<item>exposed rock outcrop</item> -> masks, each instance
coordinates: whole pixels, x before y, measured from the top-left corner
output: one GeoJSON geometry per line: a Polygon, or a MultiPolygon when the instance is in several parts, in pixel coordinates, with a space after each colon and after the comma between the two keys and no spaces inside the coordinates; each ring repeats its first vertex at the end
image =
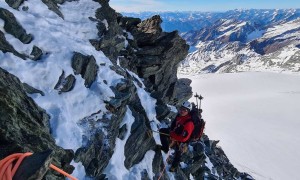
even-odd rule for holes
{"type": "Polygon", "coordinates": [[[75,75],[77,74],[81,74],[82,78],[85,79],[85,85],[88,89],[90,87],[96,78],[97,73],[98,69],[98,66],[94,57],[92,56],[86,56],[76,52],[73,56],[72,59],[72,67],[74,70],[75,75]]]}
{"type": "Polygon", "coordinates": [[[11,7],[15,9],[18,9],[20,5],[25,1],[23,0],[5,0],[7,4],[11,7]]]}
{"type": "MultiPolygon", "coordinates": [[[[142,22],[140,19],[123,17],[108,6],[108,1],[99,1],[102,7],[96,11],[96,17],[98,20],[98,34],[101,39],[99,40],[91,40],[91,42],[97,50],[102,50],[106,56],[110,58],[111,61],[115,63],[119,62],[121,66],[130,70],[136,73],[145,80],[144,84],[154,98],[162,99],[166,103],[175,104],[176,100],[173,96],[172,92],[177,80],[177,67],[180,61],[184,59],[188,52],[189,47],[176,31],[170,33],[162,32],[160,24],[163,22],[159,16],[153,16],[153,17],[142,22]]],[[[192,94],[191,90],[188,96],[183,100],[187,100],[192,94]]]]}
{"type": "Polygon", "coordinates": [[[126,158],[124,163],[125,167],[129,169],[129,168],[138,163],[142,160],[145,154],[148,150],[153,149],[156,145],[155,141],[154,140],[147,132],[151,129],[149,126],[149,119],[145,118],[146,116],[145,112],[141,114],[140,107],[141,109],[141,105],[137,105],[137,104],[133,105],[134,102],[132,102],[132,106],[133,108],[131,109],[134,117],[135,117],[135,121],[131,128],[131,134],[127,141],[125,145],[125,156],[126,158]]]}
{"type": "Polygon", "coordinates": [[[45,95],[44,92],[41,91],[31,86],[26,83],[23,83],[24,90],[29,94],[33,94],[38,93],[43,96],[45,95]]]}
{"type": "Polygon", "coordinates": [[[65,76],[65,72],[63,71],[59,78],[59,79],[54,88],[54,89],[59,90],[59,93],[65,92],[69,92],[70,91],[74,88],[76,80],[76,78],[71,74],[66,77],[65,76]]]}
{"type": "MultiPolygon", "coordinates": [[[[57,14],[57,15],[63,19],[64,19],[64,16],[63,15],[59,9],[58,2],[55,0],[42,0],[42,1],[46,6],[47,4],[48,9],[52,11],[57,14]]],[[[65,1],[63,0],[62,0],[61,4],[62,3],[65,1]]]]}
{"type": "MultiPolygon", "coordinates": [[[[69,164],[73,157],[73,150],[65,150],[57,146],[53,138],[50,134],[49,125],[49,117],[44,110],[37,106],[35,102],[31,98],[27,96],[23,86],[19,79],[1,68],[0,69],[0,119],[0,160],[13,153],[22,152],[42,152],[50,149],[54,151],[54,159],[52,163],[56,164],[63,168],[67,172],[71,173],[74,168],[69,164]]],[[[48,177],[59,179],[49,172],[48,177]]]]}
{"type": "Polygon", "coordinates": [[[98,21],[97,27],[98,29],[98,35],[101,39],[99,40],[95,39],[89,41],[92,43],[96,50],[100,50],[104,52],[104,53],[112,62],[116,63],[116,61],[120,51],[124,48],[125,48],[125,38],[123,34],[122,28],[118,25],[117,18],[120,15],[114,11],[108,4],[108,1],[104,0],[99,0],[97,1],[101,4],[101,8],[97,9],[96,13],[96,17],[98,21]]]}
{"type": "Polygon", "coordinates": [[[15,56],[19,57],[24,60],[26,59],[26,56],[22,54],[21,54],[14,49],[14,48],[6,39],[3,32],[0,29],[0,50],[5,53],[10,52],[14,54],[15,56]]]}
{"type": "Polygon", "coordinates": [[[0,8],[0,18],[3,19],[4,23],[4,30],[18,39],[25,44],[27,44],[31,42],[33,38],[34,37],[30,34],[27,34],[25,29],[18,23],[14,15],[9,11],[3,8],[0,8]]]}
{"type": "MultiPolygon", "coordinates": [[[[188,46],[182,38],[178,34],[176,31],[170,33],[162,32],[160,25],[162,21],[159,16],[154,16],[138,24],[136,24],[138,21],[131,18],[126,18],[120,20],[121,24],[120,25],[134,37],[129,43],[132,46],[127,46],[126,50],[121,51],[120,55],[124,57],[119,59],[121,65],[136,73],[145,80],[144,83],[151,94],[153,98],[162,99],[165,103],[176,104],[177,100],[173,93],[175,85],[177,82],[177,67],[179,63],[187,54],[188,50],[188,46]],[[133,27],[129,27],[128,24],[135,24],[133,27]]],[[[186,100],[191,97],[192,93],[191,91],[187,91],[187,96],[181,100],[186,100]]]]}
{"type": "Polygon", "coordinates": [[[32,56],[31,59],[35,61],[39,60],[42,56],[43,54],[42,50],[38,47],[37,46],[33,46],[33,47],[32,51],[30,55],[32,56]]]}

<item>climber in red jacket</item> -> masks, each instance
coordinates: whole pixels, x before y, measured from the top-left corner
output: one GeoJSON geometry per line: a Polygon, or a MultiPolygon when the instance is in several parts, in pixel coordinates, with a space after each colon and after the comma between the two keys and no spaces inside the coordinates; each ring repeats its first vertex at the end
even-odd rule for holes
{"type": "Polygon", "coordinates": [[[194,129],[194,125],[191,119],[190,110],[191,112],[192,106],[190,102],[186,101],[181,106],[178,111],[178,114],[175,119],[172,123],[170,128],[164,128],[160,129],[161,134],[160,135],[161,142],[162,144],[161,150],[165,151],[163,152],[168,152],[169,148],[170,147],[174,149],[175,150],[175,154],[174,158],[170,171],[175,171],[177,168],[179,164],[181,156],[181,148],[184,143],[188,141],[194,129]],[[170,136],[167,136],[163,134],[170,134],[170,136]]]}

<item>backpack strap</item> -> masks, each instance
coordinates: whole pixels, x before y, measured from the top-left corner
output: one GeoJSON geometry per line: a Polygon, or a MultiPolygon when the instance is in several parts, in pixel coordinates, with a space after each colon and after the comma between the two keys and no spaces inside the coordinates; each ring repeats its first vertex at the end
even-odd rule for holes
{"type": "Polygon", "coordinates": [[[192,119],[191,117],[190,119],[189,119],[182,124],[184,127],[187,123],[192,122],[194,124],[193,120],[192,119]]]}

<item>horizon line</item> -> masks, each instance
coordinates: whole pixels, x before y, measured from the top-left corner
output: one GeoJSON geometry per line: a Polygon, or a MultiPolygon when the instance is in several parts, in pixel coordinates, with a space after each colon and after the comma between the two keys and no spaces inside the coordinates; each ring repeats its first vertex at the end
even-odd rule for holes
{"type": "MultiPolygon", "coordinates": [[[[119,11],[119,13],[159,13],[157,12],[161,13],[165,13],[180,12],[184,13],[185,12],[200,12],[204,13],[219,12],[223,12],[234,11],[239,10],[237,11],[244,10],[242,11],[251,10],[300,10],[300,8],[264,8],[260,9],[256,8],[235,8],[237,9],[222,10],[206,11],[196,10],[196,11],[194,10],[190,11],[184,10],[183,11],[179,10],[169,11],[171,10],[165,11],[119,11]]],[[[116,12],[118,12],[117,10],[116,12]]]]}

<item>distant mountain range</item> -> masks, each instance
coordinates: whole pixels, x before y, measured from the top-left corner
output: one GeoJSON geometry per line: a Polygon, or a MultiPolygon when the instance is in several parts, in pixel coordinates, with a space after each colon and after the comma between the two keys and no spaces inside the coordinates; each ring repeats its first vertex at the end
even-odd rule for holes
{"type": "MultiPolygon", "coordinates": [[[[248,71],[277,71],[300,72],[300,61],[299,57],[300,51],[300,9],[258,10],[252,9],[250,10],[234,10],[223,12],[169,12],[159,13],[163,20],[162,27],[167,31],[171,31],[177,29],[190,46],[190,53],[181,65],[179,71],[184,74],[199,73],[229,72],[248,71]]],[[[145,18],[157,13],[144,12],[146,13],[133,13],[125,15],[145,18]]]]}
{"type": "Polygon", "coordinates": [[[130,17],[138,17],[142,19],[146,19],[155,15],[159,14],[163,20],[162,27],[165,31],[172,31],[177,30],[181,32],[186,32],[192,30],[198,30],[205,27],[212,26],[213,24],[221,19],[235,19],[241,21],[249,21],[257,24],[258,25],[265,25],[282,21],[288,21],[293,20],[300,16],[300,9],[268,9],[256,10],[258,9],[242,10],[237,9],[224,12],[165,12],[152,12],[130,13],[122,13],[122,15],[130,17]]]}

